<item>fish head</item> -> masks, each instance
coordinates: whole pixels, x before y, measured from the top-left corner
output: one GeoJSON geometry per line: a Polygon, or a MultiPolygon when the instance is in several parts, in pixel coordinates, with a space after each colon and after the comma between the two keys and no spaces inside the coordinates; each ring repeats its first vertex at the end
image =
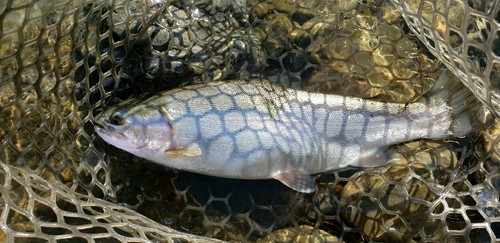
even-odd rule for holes
{"type": "Polygon", "coordinates": [[[154,107],[144,105],[122,106],[119,105],[108,109],[96,116],[95,121],[95,131],[100,137],[108,143],[116,147],[143,158],[147,158],[160,151],[170,147],[172,138],[171,126],[160,110],[154,107]]]}

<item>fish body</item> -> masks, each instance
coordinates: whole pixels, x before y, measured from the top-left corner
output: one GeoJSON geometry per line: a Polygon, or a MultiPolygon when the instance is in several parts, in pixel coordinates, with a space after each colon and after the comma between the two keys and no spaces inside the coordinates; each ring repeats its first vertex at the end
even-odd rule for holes
{"type": "Polygon", "coordinates": [[[261,179],[276,178],[293,189],[303,192],[313,192],[315,187],[310,175],[349,166],[368,166],[381,165],[387,161],[387,146],[420,138],[442,138],[452,135],[454,131],[452,114],[448,105],[444,101],[430,106],[421,102],[409,104],[399,104],[385,103],[357,98],[295,90],[262,80],[247,81],[223,81],[191,85],[162,92],[146,99],[129,100],[108,109],[96,118],[96,131],[106,142],[138,156],[163,165],[183,170],[220,177],[247,179],[261,179]]]}

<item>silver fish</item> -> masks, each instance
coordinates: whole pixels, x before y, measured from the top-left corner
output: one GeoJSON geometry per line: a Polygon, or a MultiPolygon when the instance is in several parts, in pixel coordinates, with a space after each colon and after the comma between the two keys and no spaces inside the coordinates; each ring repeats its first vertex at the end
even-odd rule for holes
{"type": "Polygon", "coordinates": [[[308,92],[291,89],[262,80],[246,81],[225,81],[191,85],[162,92],[146,99],[129,100],[108,109],[96,117],[95,131],[106,142],[135,155],[166,166],[197,173],[221,177],[247,179],[263,179],[274,178],[297,191],[311,193],[316,189],[311,175],[348,166],[377,166],[387,162],[387,146],[421,138],[437,139],[452,136],[463,136],[470,132],[473,126],[469,114],[469,95],[464,95],[460,92],[452,92],[442,82],[429,101],[406,104],[385,103],[357,98],[308,92]],[[451,94],[457,99],[445,102],[451,94]]]}

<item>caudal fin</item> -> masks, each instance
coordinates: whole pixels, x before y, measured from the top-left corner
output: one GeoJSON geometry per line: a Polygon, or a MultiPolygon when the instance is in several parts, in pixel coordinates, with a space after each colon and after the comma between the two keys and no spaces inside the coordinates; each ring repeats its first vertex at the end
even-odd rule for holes
{"type": "Polygon", "coordinates": [[[479,131],[492,124],[495,119],[489,110],[483,106],[481,102],[477,99],[471,91],[467,89],[457,77],[449,71],[445,69],[442,73],[432,89],[421,98],[421,101],[426,103],[432,106],[439,105],[445,102],[450,109],[452,121],[450,128],[451,133],[455,136],[460,137],[479,131]]]}

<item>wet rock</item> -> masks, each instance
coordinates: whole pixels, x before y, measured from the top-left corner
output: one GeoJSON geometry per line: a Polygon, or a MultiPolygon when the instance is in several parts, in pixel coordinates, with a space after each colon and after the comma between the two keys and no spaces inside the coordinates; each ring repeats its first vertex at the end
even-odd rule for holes
{"type": "Polygon", "coordinates": [[[332,242],[338,242],[339,238],[328,233],[322,230],[313,228],[313,227],[306,225],[302,225],[300,226],[287,228],[275,231],[270,235],[263,238],[257,240],[258,243],[271,242],[332,242]]]}
{"type": "Polygon", "coordinates": [[[340,214],[345,220],[359,229],[370,239],[376,241],[406,241],[412,239],[425,224],[428,219],[432,207],[440,197],[446,183],[454,178],[449,172],[458,169],[458,161],[455,153],[447,148],[446,144],[433,142],[417,141],[398,146],[393,163],[381,167],[368,169],[354,175],[343,189],[340,199],[343,209],[340,214]]]}
{"type": "Polygon", "coordinates": [[[306,23],[302,26],[313,33],[320,33],[306,50],[310,54],[314,63],[320,64],[321,68],[317,69],[305,85],[306,90],[356,96],[390,102],[411,102],[417,99],[432,87],[442,66],[438,61],[427,53],[426,49],[418,45],[419,41],[414,37],[407,34],[403,31],[404,25],[403,19],[395,13],[395,8],[383,2],[371,5],[365,4],[356,14],[339,19],[335,25],[317,18],[306,23]],[[379,8],[384,9],[380,15],[379,8]]]}

